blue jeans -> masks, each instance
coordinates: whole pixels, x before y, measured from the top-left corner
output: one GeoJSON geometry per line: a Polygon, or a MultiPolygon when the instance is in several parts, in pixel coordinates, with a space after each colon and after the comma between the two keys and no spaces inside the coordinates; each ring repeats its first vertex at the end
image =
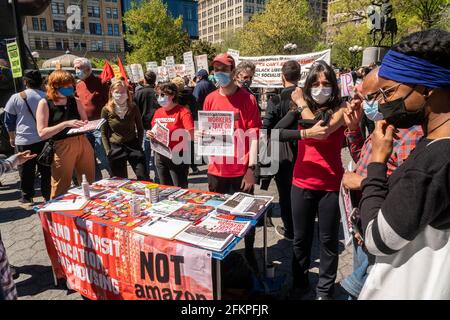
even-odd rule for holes
{"type": "Polygon", "coordinates": [[[109,165],[106,153],[102,143],[101,136],[101,132],[98,130],[85,134],[94,149],[94,153],[96,158],[95,165],[95,180],[97,181],[102,179],[102,174],[101,170],[106,169],[111,176],[111,171],[109,165]]]}
{"type": "Polygon", "coordinates": [[[154,179],[155,183],[159,183],[159,178],[158,173],[156,169],[154,157],[152,154],[151,146],[150,141],[149,139],[145,137],[143,143],[143,148],[145,156],[145,160],[147,167],[147,171],[150,175],[150,171],[153,171],[155,175],[154,179]]]}
{"type": "Polygon", "coordinates": [[[358,246],[357,241],[353,240],[353,272],[343,280],[340,283],[343,288],[352,296],[349,300],[353,297],[356,298],[358,297],[363,287],[368,275],[368,267],[374,263],[368,260],[371,260],[368,255],[361,246],[358,246]]]}

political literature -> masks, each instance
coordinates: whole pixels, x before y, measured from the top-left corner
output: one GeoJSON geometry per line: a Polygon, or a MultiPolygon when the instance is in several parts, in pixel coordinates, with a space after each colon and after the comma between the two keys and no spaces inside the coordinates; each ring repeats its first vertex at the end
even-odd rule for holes
{"type": "Polygon", "coordinates": [[[168,200],[163,200],[156,203],[152,204],[151,205],[144,213],[161,216],[166,216],[171,214],[183,207],[184,204],[180,202],[176,201],[168,200]]]}
{"type": "Polygon", "coordinates": [[[161,199],[165,199],[167,198],[174,193],[180,190],[182,188],[178,187],[173,187],[163,186],[166,188],[161,188],[159,192],[159,198],[161,199]]]}
{"type": "Polygon", "coordinates": [[[198,154],[204,156],[234,156],[234,116],[233,112],[209,111],[198,111],[198,119],[200,136],[198,142],[198,154]]]}
{"type": "MultiPolygon", "coordinates": [[[[109,189],[105,187],[97,185],[90,185],[89,187],[89,191],[91,198],[94,197],[96,197],[105,193],[109,191],[109,189]]],[[[69,190],[68,189],[68,193],[74,194],[79,196],[83,196],[84,194],[83,190],[81,186],[73,188],[69,190]]]]}
{"type": "Polygon", "coordinates": [[[232,215],[249,217],[255,219],[259,217],[268,207],[273,200],[273,197],[265,196],[255,196],[244,193],[238,193],[234,194],[224,203],[216,208],[217,213],[231,214],[232,215]]]}
{"type": "Polygon", "coordinates": [[[155,122],[157,123],[153,126],[152,130],[155,135],[155,138],[150,140],[152,150],[170,159],[172,158],[172,152],[170,148],[169,149],[170,136],[170,132],[168,128],[167,128],[162,124],[158,121],[155,122]]]}
{"type": "Polygon", "coordinates": [[[84,133],[90,132],[92,131],[99,130],[101,127],[106,121],[104,118],[101,119],[90,121],[85,125],[82,127],[78,128],[74,128],[70,129],[67,133],[69,135],[84,133]]]}
{"type": "Polygon", "coordinates": [[[181,189],[177,191],[168,196],[168,199],[171,200],[175,200],[181,196],[189,192],[189,190],[185,189],[181,189]]]}
{"type": "Polygon", "coordinates": [[[188,227],[192,222],[174,219],[170,219],[162,217],[162,218],[158,219],[155,221],[149,221],[134,229],[136,231],[148,235],[171,240],[175,238],[177,234],[178,234],[188,227]]]}
{"type": "Polygon", "coordinates": [[[109,188],[113,189],[118,188],[127,184],[130,183],[130,180],[116,177],[112,177],[110,178],[106,178],[101,180],[94,183],[93,182],[93,186],[95,186],[109,188]]]}
{"type": "Polygon", "coordinates": [[[134,194],[138,196],[145,196],[145,188],[149,186],[154,185],[158,186],[159,185],[150,182],[136,181],[134,181],[119,188],[119,191],[125,194],[130,194],[128,195],[134,194]]]}
{"type": "Polygon", "coordinates": [[[200,220],[208,214],[214,210],[214,207],[202,205],[192,204],[185,204],[179,209],[171,214],[167,216],[168,218],[180,220],[184,221],[195,222],[200,220]]]}

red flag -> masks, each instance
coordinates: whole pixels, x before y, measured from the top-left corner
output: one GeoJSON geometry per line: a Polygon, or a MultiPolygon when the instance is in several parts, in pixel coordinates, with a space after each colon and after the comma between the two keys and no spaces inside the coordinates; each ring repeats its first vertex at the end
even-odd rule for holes
{"type": "Polygon", "coordinates": [[[128,81],[127,74],[122,62],[121,58],[118,55],[118,61],[117,63],[120,69],[121,73],[125,80],[125,82],[128,86],[128,81]]]}
{"type": "Polygon", "coordinates": [[[99,77],[104,81],[102,82],[106,82],[113,78],[114,78],[114,73],[112,68],[110,64],[106,61],[103,68],[102,72],[99,77]]]}

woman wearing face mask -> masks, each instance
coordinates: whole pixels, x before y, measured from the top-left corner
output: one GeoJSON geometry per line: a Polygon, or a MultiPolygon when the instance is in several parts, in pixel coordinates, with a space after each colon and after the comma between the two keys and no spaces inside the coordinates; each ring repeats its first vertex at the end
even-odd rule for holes
{"type": "Polygon", "coordinates": [[[340,214],[338,200],[338,195],[341,181],[344,171],[341,160],[341,150],[344,137],[344,125],[343,112],[347,104],[340,99],[336,76],[332,68],[323,61],[318,61],[312,67],[306,79],[304,89],[297,88],[291,96],[296,105],[294,110],[290,112],[279,122],[275,128],[288,128],[300,119],[320,119],[318,123],[311,128],[307,129],[299,125],[299,130],[289,130],[283,129],[280,133],[280,139],[286,140],[293,139],[298,140],[298,154],[294,168],[291,196],[294,231],[294,252],[292,265],[294,281],[293,294],[303,294],[309,289],[308,271],[309,269],[316,214],[318,214],[320,250],[319,280],[316,291],[317,299],[330,299],[333,295],[338,263],[338,238],[340,214]]]}
{"type": "Polygon", "coordinates": [[[110,85],[109,97],[109,101],[103,109],[101,115],[106,121],[102,128],[102,140],[109,162],[113,176],[128,178],[127,165],[127,161],[131,166],[138,180],[150,181],[149,176],[145,162],[145,156],[142,149],[144,131],[140,111],[134,103],[131,95],[124,81],[117,80],[110,85]]]}
{"type": "MultiPolygon", "coordinates": [[[[192,114],[188,108],[178,104],[178,90],[176,85],[172,83],[162,83],[159,89],[158,103],[161,107],[156,110],[152,120],[152,128],[154,128],[157,122],[168,129],[169,141],[168,147],[172,150],[172,156],[174,157],[178,155],[182,157],[182,164],[174,164],[174,160],[155,152],[155,165],[157,169],[161,184],[176,186],[183,188],[188,188],[188,177],[190,157],[189,146],[193,136],[194,126],[192,114]]],[[[153,131],[147,131],[147,137],[151,139],[155,139],[155,135],[153,131]]]]}
{"type": "Polygon", "coordinates": [[[377,257],[359,297],[361,299],[450,299],[450,104],[450,33],[442,30],[428,30],[407,35],[385,55],[380,68],[372,71],[366,79],[376,83],[376,88],[369,88],[363,83],[363,96],[366,101],[378,100],[378,108],[384,119],[377,122],[372,137],[372,157],[367,169],[367,177],[362,183],[363,196],[359,206],[367,251],[377,257]],[[387,162],[391,155],[396,128],[407,128],[414,125],[421,125],[425,136],[418,144],[407,160],[387,179],[388,168],[387,162]]]}
{"type": "Polygon", "coordinates": [[[48,76],[47,93],[46,98],[40,101],[36,112],[37,131],[42,140],[51,139],[54,141],[54,160],[51,167],[51,197],[52,199],[67,192],[70,187],[73,172],[75,171],[79,182],[84,173],[91,184],[94,180],[95,170],[94,153],[92,147],[84,134],[72,135],[66,135],[71,128],[76,128],[81,127],[87,123],[87,116],[81,103],[74,96],[74,92],[75,80],[69,72],[61,70],[56,70],[48,76]]]}

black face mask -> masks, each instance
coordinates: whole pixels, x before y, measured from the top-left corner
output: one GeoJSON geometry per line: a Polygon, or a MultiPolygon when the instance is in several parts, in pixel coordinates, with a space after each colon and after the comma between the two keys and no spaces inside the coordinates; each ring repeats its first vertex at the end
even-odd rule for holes
{"type": "Polygon", "coordinates": [[[405,97],[399,98],[395,100],[381,104],[379,104],[379,110],[382,114],[384,119],[390,124],[397,128],[402,128],[406,129],[416,125],[423,125],[426,119],[424,104],[419,110],[412,112],[406,110],[405,103],[406,98],[412,93],[414,89],[405,97]]]}
{"type": "Polygon", "coordinates": [[[252,83],[252,81],[250,80],[242,80],[244,81],[240,81],[241,85],[246,88],[250,88],[250,87],[252,83]]]}

